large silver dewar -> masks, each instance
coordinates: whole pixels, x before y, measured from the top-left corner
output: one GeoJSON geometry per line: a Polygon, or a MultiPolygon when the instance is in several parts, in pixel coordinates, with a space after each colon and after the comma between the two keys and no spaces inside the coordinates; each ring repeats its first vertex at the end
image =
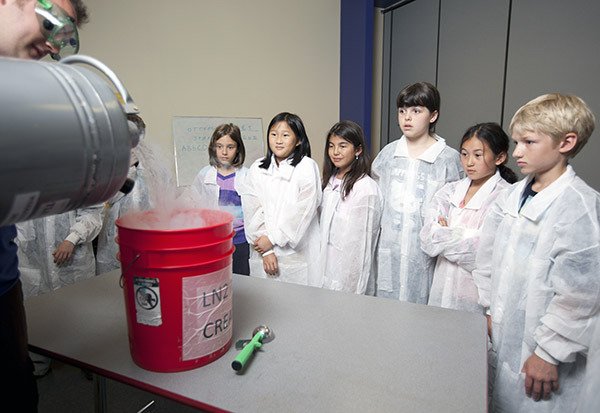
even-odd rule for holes
{"type": "Polygon", "coordinates": [[[123,185],[127,177],[131,149],[137,145],[141,133],[133,122],[128,122],[127,115],[137,113],[138,109],[115,74],[102,63],[88,56],[75,55],[55,63],[5,58],[0,59],[0,226],[101,203],[111,198],[123,185]],[[81,63],[92,66],[108,78],[110,83],[94,72],[73,63],[81,63]],[[117,93],[123,98],[123,104],[118,100],[117,93]]]}

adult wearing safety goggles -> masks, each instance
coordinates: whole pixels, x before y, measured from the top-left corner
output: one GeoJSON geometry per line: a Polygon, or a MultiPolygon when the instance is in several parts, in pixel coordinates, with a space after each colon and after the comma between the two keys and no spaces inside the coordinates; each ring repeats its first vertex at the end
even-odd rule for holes
{"type": "MultiPolygon", "coordinates": [[[[26,323],[22,291],[18,268],[17,249],[14,239],[16,235],[15,225],[0,227],[0,398],[4,411],[6,406],[12,406],[13,411],[26,412],[36,412],[38,400],[37,388],[33,374],[32,363],[28,356],[26,323]]],[[[77,27],[87,20],[87,11],[81,0],[0,0],[0,57],[39,59],[49,54],[54,54],[58,58],[63,54],[77,52],[79,47],[77,27]]],[[[10,75],[3,72],[2,76],[10,75]]]]}
{"type": "Polygon", "coordinates": [[[86,22],[88,18],[86,8],[81,0],[0,0],[0,56],[39,60],[49,54],[54,55],[58,58],[75,53],[79,50],[79,43],[77,27],[86,22]]]}

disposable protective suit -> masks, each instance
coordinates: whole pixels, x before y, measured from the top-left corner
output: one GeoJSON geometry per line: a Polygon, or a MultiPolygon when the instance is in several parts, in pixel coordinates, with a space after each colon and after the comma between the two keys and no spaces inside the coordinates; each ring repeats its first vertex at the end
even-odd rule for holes
{"type": "Polygon", "coordinates": [[[422,250],[430,256],[437,258],[428,304],[441,307],[483,314],[483,308],[478,303],[478,292],[471,273],[475,267],[475,259],[479,244],[480,230],[488,210],[500,192],[510,186],[496,171],[474,195],[464,207],[460,207],[471,184],[471,179],[467,177],[459,181],[448,183],[437,192],[427,208],[424,225],[420,234],[422,250]],[[445,218],[448,226],[442,226],[438,221],[439,217],[445,218]]]}
{"type": "Polygon", "coordinates": [[[485,220],[473,276],[480,293],[480,304],[489,308],[492,320],[492,350],[490,357],[494,378],[492,382],[492,411],[497,412],[569,412],[574,410],[581,390],[586,363],[585,355],[590,345],[593,326],[597,319],[600,303],[600,195],[574,174],[573,170],[569,165],[566,171],[556,180],[532,198],[519,210],[522,194],[531,177],[526,178],[500,194],[485,220]],[[524,389],[524,375],[521,371],[524,362],[534,353],[546,361],[558,365],[560,390],[548,400],[534,401],[526,396],[524,389]]]}
{"type": "Polygon", "coordinates": [[[273,156],[268,169],[259,168],[262,159],[256,160],[247,173],[244,192],[241,194],[245,221],[246,237],[251,246],[261,235],[266,235],[274,246],[273,250],[278,260],[279,272],[277,276],[271,277],[264,272],[261,254],[251,249],[250,256],[250,275],[294,283],[321,287],[322,283],[321,273],[318,268],[319,246],[319,230],[317,209],[320,204],[322,194],[318,167],[315,161],[306,156],[295,166],[290,165],[290,159],[282,161],[278,166],[273,156]]]}
{"type": "Polygon", "coordinates": [[[421,250],[419,234],[423,225],[425,208],[437,190],[446,183],[458,180],[463,176],[463,171],[457,151],[447,146],[444,139],[436,135],[436,142],[417,158],[410,158],[405,136],[383,148],[374,161],[372,166],[373,176],[381,189],[384,199],[379,245],[377,251],[377,296],[424,304],[428,302],[435,261],[421,250]]]}
{"type": "Polygon", "coordinates": [[[333,176],[323,192],[323,199],[320,210],[321,244],[321,268],[323,280],[323,287],[334,290],[363,294],[367,291],[367,284],[371,277],[372,267],[379,230],[383,200],[380,189],[374,180],[366,175],[355,182],[353,188],[346,198],[342,200],[341,193],[342,181],[333,176]]]}

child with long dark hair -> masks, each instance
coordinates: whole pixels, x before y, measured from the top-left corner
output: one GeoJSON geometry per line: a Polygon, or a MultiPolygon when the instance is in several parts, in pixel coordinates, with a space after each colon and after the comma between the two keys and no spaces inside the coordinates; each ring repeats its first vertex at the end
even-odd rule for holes
{"type": "MultiPolygon", "coordinates": [[[[370,176],[370,157],[366,147],[363,132],[359,125],[351,121],[342,121],[335,124],[328,133],[325,147],[323,177],[323,199],[320,210],[321,242],[321,270],[323,274],[323,287],[334,290],[363,294],[367,291],[368,281],[374,281],[371,275],[372,264],[378,237],[382,206],[382,196],[377,184],[370,176]]],[[[374,284],[370,284],[369,292],[373,291],[374,284]]]]}
{"type": "Polygon", "coordinates": [[[254,162],[247,175],[245,190],[242,195],[246,230],[246,237],[252,248],[250,255],[250,275],[294,283],[321,287],[322,282],[318,267],[319,241],[319,228],[317,214],[317,208],[321,200],[321,192],[319,172],[316,162],[310,158],[310,145],[303,122],[297,115],[286,112],[282,112],[274,117],[267,128],[268,148],[266,156],[254,162]]]}
{"type": "Polygon", "coordinates": [[[465,133],[461,141],[460,152],[461,163],[467,176],[459,181],[448,183],[435,194],[426,211],[425,222],[420,234],[422,250],[430,256],[437,258],[428,304],[448,308],[483,314],[483,307],[478,304],[478,291],[471,272],[475,269],[475,259],[478,248],[481,228],[488,211],[499,193],[517,180],[515,173],[505,165],[508,158],[509,139],[498,123],[482,123],[470,127],[465,133]]]}

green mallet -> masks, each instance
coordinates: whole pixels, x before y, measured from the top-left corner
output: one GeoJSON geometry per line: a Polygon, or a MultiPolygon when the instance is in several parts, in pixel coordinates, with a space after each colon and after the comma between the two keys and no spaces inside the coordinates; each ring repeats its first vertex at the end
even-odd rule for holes
{"type": "Polygon", "coordinates": [[[232,367],[235,371],[239,371],[243,369],[255,350],[260,348],[262,344],[270,341],[274,338],[274,334],[267,326],[262,325],[253,330],[253,336],[251,340],[240,340],[235,346],[243,345],[243,348],[232,363],[232,367]]]}

